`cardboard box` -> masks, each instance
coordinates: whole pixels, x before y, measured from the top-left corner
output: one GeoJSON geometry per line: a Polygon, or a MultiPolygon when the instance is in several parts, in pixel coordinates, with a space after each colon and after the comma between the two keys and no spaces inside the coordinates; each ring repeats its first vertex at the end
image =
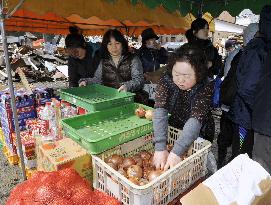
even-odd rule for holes
{"type": "Polygon", "coordinates": [[[92,183],[92,162],[91,157],[86,150],[81,147],[76,143],[68,138],[67,138],[54,142],[45,143],[43,144],[39,142],[39,146],[37,152],[38,171],[55,171],[70,167],[73,167],[81,176],[87,180],[92,183]]]}
{"type": "MultiPolygon", "coordinates": [[[[27,156],[31,156],[35,155],[35,148],[36,144],[35,139],[28,131],[22,131],[24,132],[20,132],[21,141],[22,145],[22,149],[23,151],[26,155],[27,156]]],[[[16,137],[16,134],[14,133],[12,133],[12,137],[14,144],[16,144],[17,147],[16,137]]]]}
{"type": "MultiPolygon", "coordinates": [[[[15,91],[16,103],[16,108],[20,108],[25,107],[34,106],[35,102],[34,96],[33,95],[29,96],[25,93],[19,93],[19,91],[15,91]]],[[[1,95],[1,106],[3,106],[5,108],[10,109],[11,107],[11,102],[10,95],[9,93],[5,93],[1,95]]]]}
{"type": "MultiPolygon", "coordinates": [[[[223,174],[227,174],[225,167],[232,166],[230,162],[228,165],[224,167],[212,176],[199,185],[194,189],[183,197],[181,199],[181,205],[219,205],[223,204],[232,205],[241,205],[235,201],[228,203],[219,201],[214,193],[215,191],[208,187],[209,185],[206,181],[210,179],[218,179],[214,177],[223,177],[223,174]]],[[[251,203],[244,205],[271,205],[271,180],[270,175],[262,178],[259,183],[254,184],[262,191],[262,195],[255,194],[255,196],[251,203]]],[[[246,173],[241,173],[235,172],[237,173],[236,177],[236,181],[229,183],[226,179],[224,184],[218,182],[218,187],[221,184],[221,192],[218,193],[222,195],[220,196],[225,196],[225,200],[229,195],[227,191],[223,192],[224,191],[222,187],[226,187],[231,189],[236,196],[236,198],[241,197],[236,194],[241,190],[245,196],[252,190],[246,190],[245,191],[246,187],[242,187],[245,189],[238,189],[238,180],[241,178],[240,176],[246,176],[246,173]],[[242,174],[239,176],[237,175],[242,174]]],[[[240,169],[245,172],[249,172],[253,173],[253,168],[249,170],[243,167],[240,169]]],[[[247,178],[247,181],[251,180],[252,183],[248,182],[248,186],[253,183],[253,178],[247,178]]],[[[259,174],[255,167],[256,174],[255,178],[259,178],[259,174]]],[[[220,182],[223,182],[223,178],[221,178],[220,182]]],[[[249,161],[252,160],[247,157],[249,161]]],[[[248,175],[249,177],[253,175],[248,175]]]]}
{"type": "MultiPolygon", "coordinates": [[[[36,118],[37,114],[36,116],[36,111],[34,107],[35,106],[31,106],[29,107],[17,108],[17,113],[19,121],[20,120],[28,118],[36,118]]],[[[1,106],[0,107],[0,112],[2,116],[3,117],[7,118],[9,120],[13,119],[13,114],[12,109],[8,108],[7,109],[1,106]]]]}
{"type": "MultiPolygon", "coordinates": [[[[184,205],[220,205],[214,195],[211,189],[201,183],[194,189],[186,195],[181,199],[181,204],[184,205]]],[[[252,204],[250,205],[271,205],[271,191],[270,189],[271,185],[271,181],[269,180],[264,180],[260,183],[259,187],[260,186],[264,194],[261,196],[256,198],[252,204]]],[[[230,205],[238,205],[240,204],[234,203],[228,204],[230,205]]]]}

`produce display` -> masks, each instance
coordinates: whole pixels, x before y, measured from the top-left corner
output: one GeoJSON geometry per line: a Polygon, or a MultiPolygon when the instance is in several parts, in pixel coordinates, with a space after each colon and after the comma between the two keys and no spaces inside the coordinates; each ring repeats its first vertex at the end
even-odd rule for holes
{"type": "Polygon", "coordinates": [[[114,198],[107,195],[99,191],[93,191],[87,181],[80,177],[78,173],[72,169],[64,169],[64,170],[52,172],[38,172],[33,175],[30,179],[16,186],[12,191],[7,201],[6,205],[83,205],[121,205],[121,203],[114,198]]]}
{"type": "MultiPolygon", "coordinates": [[[[153,128],[151,120],[153,119],[153,109],[137,103],[128,103],[121,106],[114,106],[109,110],[96,112],[76,117],[75,109],[69,103],[55,99],[43,98],[43,95],[35,95],[33,99],[34,104],[24,108],[23,117],[28,117],[25,112],[33,110],[38,114],[33,118],[26,118],[25,125],[26,131],[21,133],[21,137],[24,155],[24,160],[28,169],[37,168],[38,172],[34,174],[31,178],[15,187],[12,191],[6,205],[63,205],[67,204],[74,205],[121,205],[117,198],[124,204],[142,204],[146,197],[156,204],[166,200],[169,189],[177,189],[175,184],[171,184],[172,178],[177,179],[174,170],[167,172],[156,168],[153,164],[153,128]],[[61,128],[60,119],[62,119],[64,131],[70,139],[61,134],[61,128]],[[96,159],[94,155],[90,158],[89,154],[100,154],[101,158],[96,159]],[[97,164],[97,160],[101,160],[107,157],[102,163],[97,164]],[[162,181],[156,179],[164,173],[162,181]],[[92,190],[91,184],[92,180],[96,191],[92,190]],[[109,196],[97,190],[111,193],[109,196]],[[119,197],[116,190],[122,190],[119,197]],[[100,170],[97,175],[94,170],[100,170]],[[135,185],[144,187],[131,186],[131,183],[135,185]],[[119,173],[126,178],[119,177],[119,173]],[[92,170],[92,161],[95,166],[92,170]],[[131,182],[127,184],[127,179],[131,182]],[[84,146],[87,150],[83,151],[84,146]],[[160,195],[161,190],[164,194],[160,195]],[[116,148],[120,148],[120,152],[116,148]]],[[[167,149],[170,152],[179,132],[169,133],[167,149]]],[[[181,156],[182,161],[187,157],[188,152],[181,156]]],[[[176,196],[172,195],[167,199],[167,203],[176,196]]],[[[12,140],[16,142],[16,135],[12,134],[12,140]]],[[[187,160],[184,165],[191,164],[187,160]]],[[[175,168],[181,169],[180,165],[175,168]]]]}

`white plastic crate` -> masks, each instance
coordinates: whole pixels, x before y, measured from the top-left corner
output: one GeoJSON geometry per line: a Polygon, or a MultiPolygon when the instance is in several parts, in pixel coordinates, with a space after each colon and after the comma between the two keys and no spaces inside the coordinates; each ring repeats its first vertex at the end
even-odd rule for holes
{"type": "MultiPolygon", "coordinates": [[[[106,158],[114,154],[118,154],[124,156],[132,156],[143,150],[154,151],[154,147],[152,141],[153,135],[151,134],[120,145],[97,156],[93,156],[93,170],[94,178],[93,180],[94,188],[104,192],[118,199],[125,205],[166,205],[185,191],[195,182],[202,177],[206,175],[207,171],[206,165],[208,152],[210,151],[211,143],[205,140],[196,140],[189,150],[188,153],[188,157],[185,159],[172,169],[167,171],[151,182],[143,186],[138,186],[132,183],[126,178],[112,168],[103,161],[106,158]]],[[[181,131],[174,128],[170,127],[168,131],[168,144],[174,144],[179,135],[178,135],[181,131]]]]}

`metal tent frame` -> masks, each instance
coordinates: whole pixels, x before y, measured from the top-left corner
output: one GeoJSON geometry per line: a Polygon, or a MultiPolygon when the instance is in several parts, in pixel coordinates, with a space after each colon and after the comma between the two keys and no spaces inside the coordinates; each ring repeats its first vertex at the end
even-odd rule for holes
{"type": "Polygon", "coordinates": [[[26,175],[24,159],[20,135],[20,131],[19,127],[17,111],[15,97],[13,83],[9,58],[8,51],[7,41],[5,27],[5,20],[8,18],[23,4],[24,0],[21,0],[18,4],[14,9],[14,10],[9,13],[7,13],[7,11],[5,7],[4,6],[5,0],[0,0],[0,26],[2,38],[2,44],[4,52],[6,67],[6,69],[8,77],[8,85],[11,98],[11,106],[13,114],[15,127],[15,131],[18,148],[19,152],[20,160],[22,171],[23,179],[26,180],[26,175]]]}

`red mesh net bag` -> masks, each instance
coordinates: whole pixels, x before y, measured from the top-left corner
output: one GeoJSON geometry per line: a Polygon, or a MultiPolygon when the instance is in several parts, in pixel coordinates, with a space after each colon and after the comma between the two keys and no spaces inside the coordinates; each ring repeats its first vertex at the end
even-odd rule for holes
{"type": "Polygon", "coordinates": [[[75,170],[71,168],[67,168],[59,171],[51,172],[38,172],[35,174],[28,180],[16,186],[12,191],[7,201],[6,205],[122,205],[116,199],[98,191],[93,191],[89,183],[80,176],[75,170]]]}

